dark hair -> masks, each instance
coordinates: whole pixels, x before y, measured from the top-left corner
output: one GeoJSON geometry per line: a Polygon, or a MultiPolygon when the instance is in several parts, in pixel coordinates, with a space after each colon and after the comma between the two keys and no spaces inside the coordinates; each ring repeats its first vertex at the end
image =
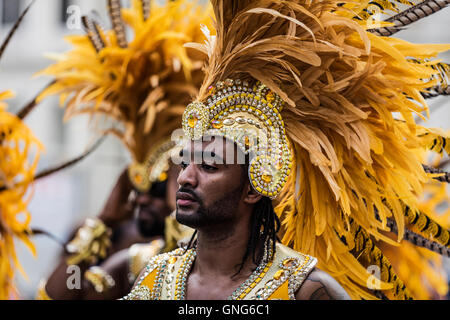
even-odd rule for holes
{"type": "Polygon", "coordinates": [[[252,214],[250,225],[250,235],[246,250],[236,275],[242,270],[247,259],[251,255],[252,260],[255,264],[259,264],[262,259],[270,259],[270,256],[264,256],[265,247],[268,251],[271,245],[272,253],[275,254],[275,246],[277,241],[279,241],[277,234],[280,229],[281,224],[279,219],[274,210],[271,199],[267,197],[262,197],[255,205],[252,214]]]}

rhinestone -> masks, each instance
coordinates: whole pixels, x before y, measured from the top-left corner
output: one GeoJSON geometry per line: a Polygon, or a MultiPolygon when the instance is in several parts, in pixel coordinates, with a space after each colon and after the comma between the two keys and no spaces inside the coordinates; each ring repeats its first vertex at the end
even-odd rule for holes
{"type": "Polygon", "coordinates": [[[168,261],[170,263],[168,264],[172,264],[176,262],[177,261],[177,257],[171,256],[173,257],[170,257],[168,261]]]}
{"type": "Polygon", "coordinates": [[[213,120],[212,122],[211,120],[212,127],[215,129],[221,129],[223,127],[223,123],[219,120],[213,120]]]}
{"type": "Polygon", "coordinates": [[[188,124],[190,128],[194,128],[198,121],[199,120],[197,115],[195,114],[190,114],[188,120],[188,124]]]}
{"type": "Polygon", "coordinates": [[[245,143],[246,148],[250,148],[253,144],[251,140],[248,136],[245,136],[244,141],[244,145],[245,143]]]}
{"type": "Polygon", "coordinates": [[[143,180],[143,178],[141,174],[138,173],[134,175],[134,180],[137,184],[141,184],[143,180]]]}
{"type": "Polygon", "coordinates": [[[228,118],[229,119],[225,119],[223,122],[224,125],[229,126],[233,125],[234,123],[234,119],[228,118]]]}
{"type": "Polygon", "coordinates": [[[245,124],[246,123],[246,119],[245,119],[241,117],[238,117],[235,119],[237,123],[241,124],[245,124]]]}
{"type": "Polygon", "coordinates": [[[275,96],[273,92],[270,91],[266,96],[266,100],[270,103],[271,103],[275,100],[275,96]]]}
{"type": "Polygon", "coordinates": [[[215,87],[211,86],[207,89],[209,90],[208,93],[210,95],[212,95],[216,93],[216,91],[215,87]]]}

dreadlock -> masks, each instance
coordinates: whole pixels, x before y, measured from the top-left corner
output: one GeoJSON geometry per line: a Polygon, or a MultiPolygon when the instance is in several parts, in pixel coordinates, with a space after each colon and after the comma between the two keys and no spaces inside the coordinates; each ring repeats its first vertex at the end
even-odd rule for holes
{"type": "Polygon", "coordinates": [[[271,245],[273,254],[275,254],[275,246],[277,241],[280,241],[277,234],[280,229],[280,221],[274,210],[271,199],[267,197],[262,197],[255,205],[252,214],[250,225],[250,235],[246,250],[238,271],[235,275],[239,274],[250,254],[252,255],[252,260],[256,265],[263,259],[268,260],[272,257],[268,255],[264,256],[265,248],[269,249],[271,245]]]}

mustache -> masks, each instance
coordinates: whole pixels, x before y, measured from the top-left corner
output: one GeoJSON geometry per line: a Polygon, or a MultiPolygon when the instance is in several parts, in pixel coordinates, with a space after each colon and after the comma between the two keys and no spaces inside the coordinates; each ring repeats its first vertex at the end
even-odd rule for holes
{"type": "Polygon", "coordinates": [[[141,211],[145,211],[146,212],[151,216],[155,216],[159,213],[151,206],[139,204],[136,204],[133,209],[133,216],[135,220],[140,220],[139,217],[141,211]]]}
{"type": "Polygon", "coordinates": [[[187,193],[191,195],[195,201],[201,204],[202,202],[201,198],[192,190],[188,188],[184,187],[180,187],[177,192],[177,194],[180,193],[187,193]]]}

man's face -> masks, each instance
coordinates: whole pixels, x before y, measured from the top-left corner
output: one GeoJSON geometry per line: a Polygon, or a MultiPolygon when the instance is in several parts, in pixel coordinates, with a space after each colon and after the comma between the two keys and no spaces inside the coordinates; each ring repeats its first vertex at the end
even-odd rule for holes
{"type": "Polygon", "coordinates": [[[141,235],[148,237],[159,235],[162,235],[164,231],[165,219],[175,208],[175,194],[178,186],[176,181],[177,179],[179,169],[173,165],[168,172],[168,177],[166,181],[154,184],[149,192],[145,193],[138,193],[136,200],[136,205],[135,209],[136,215],[137,225],[141,235]]]}
{"type": "Polygon", "coordinates": [[[177,203],[177,212],[176,219],[181,223],[190,227],[198,229],[205,227],[218,226],[235,221],[239,218],[236,213],[238,207],[243,197],[244,189],[246,185],[242,165],[236,163],[238,152],[234,144],[221,137],[212,137],[211,141],[199,142],[190,142],[183,147],[181,169],[178,179],[180,187],[176,195],[177,203]],[[233,161],[225,161],[231,150],[235,156],[233,161]],[[213,150],[214,155],[210,157],[213,150]]]}
{"type": "Polygon", "coordinates": [[[137,226],[139,231],[142,236],[147,237],[162,235],[164,231],[164,220],[170,210],[167,207],[166,202],[164,197],[155,197],[148,193],[139,193],[136,199],[136,204],[135,211],[137,226]]]}

